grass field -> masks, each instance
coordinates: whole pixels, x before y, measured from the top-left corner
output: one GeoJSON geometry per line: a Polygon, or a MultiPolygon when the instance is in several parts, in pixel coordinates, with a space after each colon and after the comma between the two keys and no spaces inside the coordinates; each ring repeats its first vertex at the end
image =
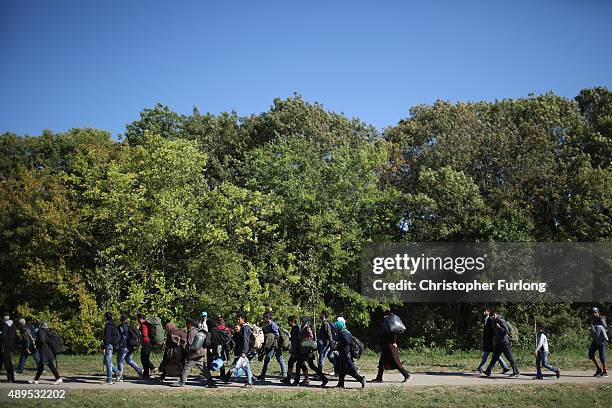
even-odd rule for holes
{"type": "MultiPolygon", "coordinates": [[[[112,406],[117,407],[130,406],[163,407],[202,406],[211,407],[264,407],[268,408],[298,406],[353,407],[368,407],[372,406],[385,407],[483,407],[495,406],[508,407],[568,408],[581,407],[609,407],[612,399],[612,385],[590,385],[558,384],[544,386],[526,385],[479,387],[450,387],[446,386],[409,388],[401,387],[390,387],[361,390],[344,390],[322,389],[305,391],[301,390],[289,390],[277,391],[252,389],[235,391],[223,390],[175,390],[163,393],[142,391],[119,392],[107,391],[70,391],[64,400],[53,400],[53,406],[90,407],[112,406]]],[[[37,405],[33,400],[12,400],[11,407],[20,407],[37,405]]]]}
{"type": "MultiPolygon", "coordinates": [[[[443,349],[431,348],[424,348],[417,350],[401,350],[400,356],[405,365],[410,372],[446,371],[469,371],[475,368],[480,361],[481,351],[457,351],[449,352],[443,349]]],[[[59,355],[58,360],[61,375],[89,375],[102,374],[104,370],[102,363],[102,354],[96,355],[59,355]]],[[[594,368],[591,362],[587,359],[586,350],[565,350],[551,354],[550,360],[554,365],[566,370],[590,370],[594,368]]],[[[378,354],[367,350],[357,364],[362,373],[375,373],[378,362],[378,354]]],[[[529,350],[513,350],[519,369],[532,369],[536,366],[533,353],[529,350]]],[[[25,374],[33,374],[35,370],[34,361],[29,357],[25,374]]],[[[279,370],[278,365],[274,360],[271,364],[269,373],[273,374],[279,370]]],[[[261,362],[254,361],[254,373],[259,373],[261,369],[261,362]]],[[[158,364],[161,360],[161,354],[153,355],[153,361],[158,364]]],[[[140,364],[138,351],[134,359],[140,364]]],[[[14,358],[14,366],[16,367],[18,359],[16,354],[14,358]]],[[[129,367],[126,375],[132,375],[133,371],[129,367]]]]}

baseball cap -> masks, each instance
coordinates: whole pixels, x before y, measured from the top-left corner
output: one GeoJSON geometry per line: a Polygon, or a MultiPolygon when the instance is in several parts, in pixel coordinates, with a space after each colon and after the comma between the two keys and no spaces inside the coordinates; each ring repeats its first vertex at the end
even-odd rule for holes
{"type": "Polygon", "coordinates": [[[599,309],[597,307],[593,307],[592,310],[593,313],[599,313],[599,309]]]}
{"type": "Polygon", "coordinates": [[[202,311],[200,315],[202,317],[207,317],[208,315],[206,311],[202,311]]]}

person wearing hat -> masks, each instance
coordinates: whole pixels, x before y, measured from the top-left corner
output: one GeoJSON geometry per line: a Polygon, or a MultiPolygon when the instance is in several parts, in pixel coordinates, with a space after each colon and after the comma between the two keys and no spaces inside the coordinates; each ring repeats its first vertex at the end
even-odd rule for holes
{"type": "Polygon", "coordinates": [[[608,377],[607,370],[607,365],[605,355],[605,348],[606,344],[609,340],[607,334],[607,327],[606,318],[600,314],[598,307],[593,307],[591,311],[592,313],[592,324],[590,329],[590,333],[592,340],[589,349],[588,356],[596,366],[596,371],[593,377],[608,377]],[[599,354],[599,358],[601,362],[601,367],[600,365],[595,357],[597,351],[599,354]]]}
{"type": "Polygon", "coordinates": [[[15,325],[11,319],[9,313],[6,312],[2,314],[2,322],[0,325],[0,369],[4,366],[6,370],[7,380],[11,383],[15,381],[14,375],[14,371],[11,356],[16,347],[17,338],[15,325]]]}
{"type": "Polygon", "coordinates": [[[197,330],[200,332],[208,332],[208,315],[206,311],[202,311],[200,315],[200,317],[197,323],[197,330]]]}
{"type": "Polygon", "coordinates": [[[193,319],[187,319],[186,323],[187,333],[187,340],[185,348],[185,363],[180,380],[171,385],[175,387],[184,387],[186,383],[189,374],[195,366],[199,366],[202,370],[206,377],[208,382],[207,386],[210,388],[216,388],[208,367],[204,362],[204,358],[206,354],[205,348],[201,346],[196,349],[192,349],[192,346],[196,340],[196,336],[200,335],[198,328],[198,323],[193,319]]]}

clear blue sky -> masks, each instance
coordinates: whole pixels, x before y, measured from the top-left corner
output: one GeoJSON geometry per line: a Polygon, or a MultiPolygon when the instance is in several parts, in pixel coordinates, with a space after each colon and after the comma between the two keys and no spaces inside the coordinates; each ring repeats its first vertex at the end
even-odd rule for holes
{"type": "Polygon", "coordinates": [[[330,109],[358,117],[381,128],[393,124],[407,115],[410,106],[439,100],[490,100],[551,91],[571,98],[582,88],[599,85],[612,88],[612,1],[471,1],[427,2],[391,1],[141,1],[53,1],[1,0],[0,7],[0,130],[39,135],[45,127],[59,132],[74,127],[95,127],[122,134],[126,124],[136,119],[140,110],[160,102],[180,113],[189,113],[195,104],[203,113],[235,110],[242,115],[267,111],[274,97],[286,97],[297,91],[310,101],[319,101],[330,109]]]}

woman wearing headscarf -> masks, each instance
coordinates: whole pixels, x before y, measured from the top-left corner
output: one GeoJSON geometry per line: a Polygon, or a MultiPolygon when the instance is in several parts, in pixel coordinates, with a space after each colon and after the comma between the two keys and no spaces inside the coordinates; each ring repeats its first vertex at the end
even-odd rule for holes
{"type": "Polygon", "coordinates": [[[339,379],[336,388],[344,388],[344,384],[345,376],[348,374],[355,378],[360,384],[363,389],[365,386],[365,377],[359,375],[355,364],[351,355],[351,343],[352,337],[346,326],[344,319],[336,321],[335,325],[337,333],[337,348],[338,356],[337,361],[339,368],[339,379]]]}
{"type": "Polygon", "coordinates": [[[181,376],[183,369],[182,349],[187,345],[187,332],[176,327],[176,324],[169,322],[165,324],[166,336],[166,340],[164,354],[159,370],[162,373],[159,380],[164,381],[167,376],[181,376]]]}
{"type": "MultiPolygon", "coordinates": [[[[307,364],[319,377],[321,380],[321,386],[324,387],[328,382],[328,380],[324,374],[314,362],[314,351],[318,348],[315,340],[314,333],[309,323],[309,319],[306,317],[301,317],[300,344],[299,353],[297,359],[296,373],[293,385],[299,385],[300,376],[300,372],[299,368],[303,367],[307,364]]],[[[301,384],[307,386],[310,382],[306,371],[304,380],[301,384]]]]}

